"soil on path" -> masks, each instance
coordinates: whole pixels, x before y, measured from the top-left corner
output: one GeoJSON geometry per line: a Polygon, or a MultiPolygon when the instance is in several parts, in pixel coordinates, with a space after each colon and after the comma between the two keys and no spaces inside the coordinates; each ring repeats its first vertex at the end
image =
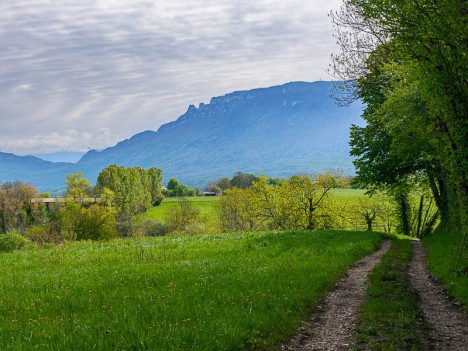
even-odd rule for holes
{"type": "Polygon", "coordinates": [[[298,333],[288,344],[281,346],[280,350],[285,351],[298,351],[327,350],[332,351],[349,349],[355,325],[356,317],[360,306],[364,301],[366,297],[366,290],[365,283],[369,274],[378,263],[390,247],[390,241],[386,240],[383,243],[381,248],[373,254],[362,259],[353,265],[346,274],[335,286],[333,290],[327,296],[323,304],[319,305],[311,320],[307,321],[299,328],[298,333]]]}
{"type": "Polygon", "coordinates": [[[429,274],[425,264],[425,250],[420,241],[413,241],[413,253],[409,268],[409,275],[412,286],[420,298],[420,306],[425,318],[432,329],[432,345],[431,349],[445,351],[445,350],[456,351],[468,350],[468,316],[454,304],[442,288],[429,274]]]}

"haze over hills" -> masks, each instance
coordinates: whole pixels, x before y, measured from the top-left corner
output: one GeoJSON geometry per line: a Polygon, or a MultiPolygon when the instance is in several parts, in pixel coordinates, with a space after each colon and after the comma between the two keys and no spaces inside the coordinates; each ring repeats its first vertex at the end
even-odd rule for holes
{"type": "Polygon", "coordinates": [[[57,162],[62,162],[75,163],[79,161],[86,152],[51,152],[53,153],[36,154],[30,155],[46,161],[57,162]]]}
{"type": "Polygon", "coordinates": [[[85,177],[94,182],[102,169],[111,164],[126,166],[155,167],[162,169],[166,182],[171,176],[191,186],[204,186],[210,181],[223,176],[231,176],[237,171],[280,177],[301,173],[340,168],[347,174],[353,174],[354,170],[349,152],[349,128],[351,124],[363,125],[360,115],[362,106],[359,102],[347,107],[338,107],[330,96],[334,83],[321,81],[312,83],[297,82],[266,88],[235,92],[211,99],[210,103],[197,106],[190,105],[187,112],[174,121],[161,126],[157,131],[145,131],[100,152],[94,150],[87,153],[76,163],[53,163],[29,156],[23,157],[0,153],[0,179],[4,181],[20,180],[33,182],[39,189],[55,192],[62,188],[66,173],[82,171],[85,177]]]}

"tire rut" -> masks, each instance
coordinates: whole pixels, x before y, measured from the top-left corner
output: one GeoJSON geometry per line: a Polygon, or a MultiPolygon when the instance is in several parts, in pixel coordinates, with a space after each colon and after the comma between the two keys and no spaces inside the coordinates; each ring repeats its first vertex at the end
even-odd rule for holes
{"type": "Polygon", "coordinates": [[[468,350],[468,317],[460,308],[453,303],[444,290],[430,275],[426,267],[425,260],[426,252],[420,241],[414,241],[412,258],[409,265],[409,277],[413,288],[419,296],[420,302],[420,308],[425,318],[432,330],[431,350],[444,350],[457,351],[468,350]]]}
{"type": "Polygon", "coordinates": [[[319,305],[312,318],[304,323],[298,330],[298,334],[289,341],[288,344],[282,345],[279,350],[284,351],[301,351],[324,350],[334,351],[339,350],[349,350],[351,342],[359,307],[364,301],[366,297],[366,289],[365,284],[369,274],[375,266],[379,263],[383,256],[389,249],[391,244],[389,240],[385,240],[379,250],[355,263],[347,272],[345,276],[336,284],[332,291],[328,294],[323,303],[319,305]]]}

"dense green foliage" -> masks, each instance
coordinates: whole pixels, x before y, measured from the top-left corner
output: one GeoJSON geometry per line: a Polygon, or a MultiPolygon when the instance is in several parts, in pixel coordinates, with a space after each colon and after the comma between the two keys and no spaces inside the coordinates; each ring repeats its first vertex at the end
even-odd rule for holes
{"type": "Polygon", "coordinates": [[[0,252],[12,252],[12,251],[21,249],[26,246],[29,242],[29,240],[23,236],[17,231],[16,230],[12,230],[0,235],[0,252]]]}
{"type": "Polygon", "coordinates": [[[363,116],[367,123],[365,127],[353,126],[351,134],[352,155],[357,156],[356,165],[358,174],[357,181],[366,186],[387,187],[398,187],[411,185],[415,183],[424,184],[431,190],[440,213],[442,225],[468,228],[468,140],[468,113],[466,3],[462,0],[447,1],[427,0],[406,1],[378,0],[345,0],[342,10],[332,15],[338,28],[338,37],[342,52],[335,57],[335,73],[350,82],[354,89],[351,98],[359,96],[366,105],[363,116]]]}
{"type": "Polygon", "coordinates": [[[370,275],[367,285],[367,299],[361,307],[358,319],[358,326],[354,334],[357,343],[353,350],[424,350],[425,340],[430,336],[426,334],[428,329],[423,323],[422,314],[418,306],[418,299],[415,292],[411,290],[407,269],[412,250],[411,242],[407,240],[393,240],[391,248],[370,275]]]}
{"type": "Polygon", "coordinates": [[[139,167],[133,167],[127,168],[115,165],[111,165],[102,170],[98,177],[96,187],[100,193],[106,188],[112,191],[114,196],[113,202],[121,215],[126,217],[141,213],[153,206],[161,203],[163,198],[162,191],[162,171],[156,168],[150,168],[146,170],[139,167]]]}
{"type": "Polygon", "coordinates": [[[468,247],[468,237],[458,232],[446,232],[439,229],[432,234],[424,238],[423,242],[427,249],[427,261],[429,269],[436,278],[441,281],[449,293],[458,300],[463,303],[463,307],[468,313],[468,250],[465,249],[468,247]]]}
{"type": "Polygon", "coordinates": [[[80,204],[68,203],[62,211],[61,231],[67,232],[66,236],[70,239],[83,240],[106,240],[118,237],[117,226],[117,222],[114,213],[103,206],[99,204],[93,204],[89,206],[81,206],[80,204]]]}
{"type": "Polygon", "coordinates": [[[170,197],[196,196],[195,191],[195,190],[184,184],[180,184],[175,178],[171,178],[168,183],[165,192],[164,190],[164,195],[170,197]]]}
{"type": "Polygon", "coordinates": [[[206,232],[205,227],[203,221],[200,216],[200,210],[194,206],[193,206],[192,202],[188,200],[184,197],[179,198],[177,205],[170,208],[168,212],[167,211],[164,218],[164,222],[166,229],[166,231],[170,233],[202,233],[206,232]]]}
{"type": "Polygon", "coordinates": [[[237,235],[233,234],[153,238],[95,243],[76,243],[44,250],[21,251],[0,255],[0,349],[76,350],[105,349],[193,350],[275,349],[292,334],[300,322],[355,260],[374,251],[381,239],[376,233],[329,232],[292,232],[237,235]]]}
{"type": "Polygon", "coordinates": [[[67,188],[65,196],[71,201],[77,203],[81,203],[85,199],[92,195],[92,184],[88,180],[84,178],[81,172],[77,173],[71,173],[67,175],[65,183],[67,188]]]}

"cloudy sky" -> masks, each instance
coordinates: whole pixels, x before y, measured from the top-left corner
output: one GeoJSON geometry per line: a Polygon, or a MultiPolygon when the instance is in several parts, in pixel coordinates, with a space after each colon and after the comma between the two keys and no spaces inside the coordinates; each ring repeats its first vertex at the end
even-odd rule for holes
{"type": "Polygon", "coordinates": [[[87,150],[107,147],[144,130],[155,130],[162,124],[175,119],[186,111],[189,104],[207,103],[211,97],[235,91],[281,84],[292,81],[331,80],[326,71],[330,62],[330,54],[337,51],[332,33],[333,29],[327,14],[340,6],[341,0],[190,0],[0,0],[0,151],[21,154],[87,150]]]}

